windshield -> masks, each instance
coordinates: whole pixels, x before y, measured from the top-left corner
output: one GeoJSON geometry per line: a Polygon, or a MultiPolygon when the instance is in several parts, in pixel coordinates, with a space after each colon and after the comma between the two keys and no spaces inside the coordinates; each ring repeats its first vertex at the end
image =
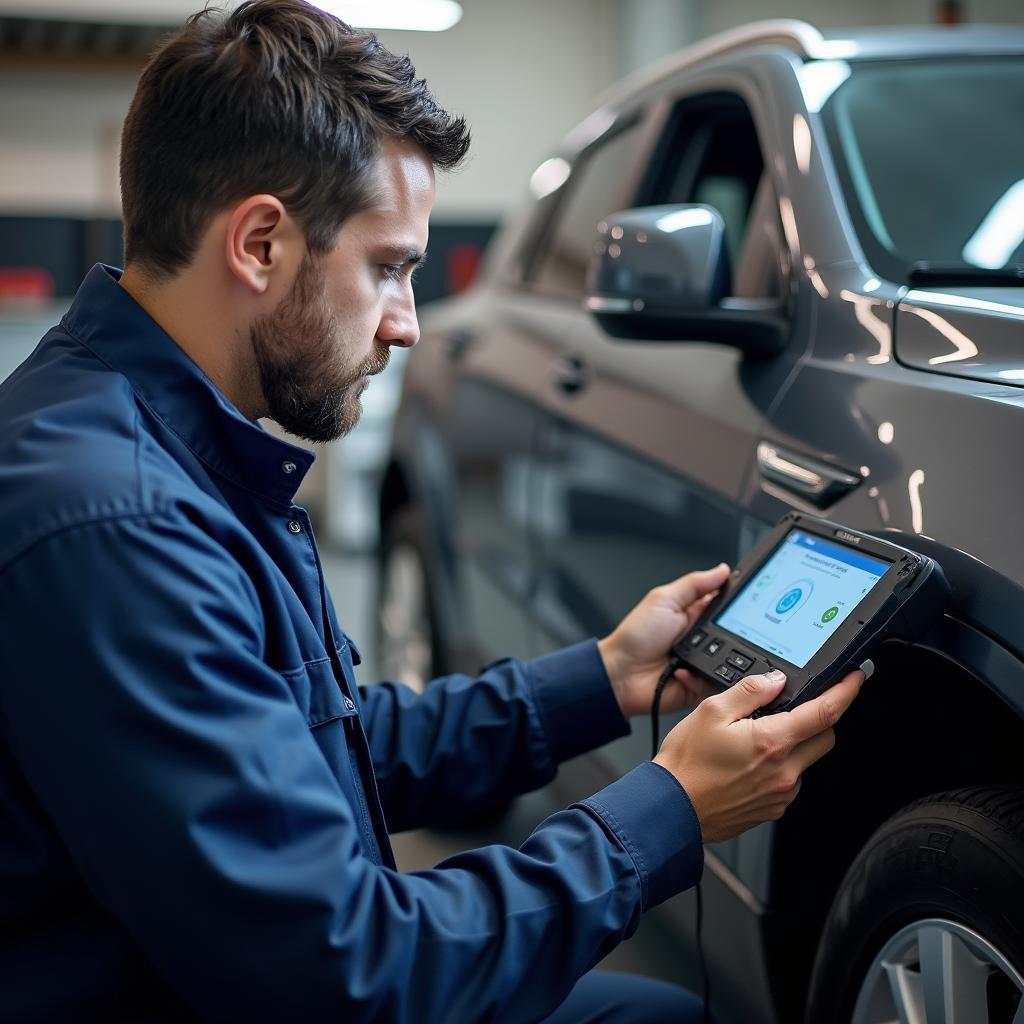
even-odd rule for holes
{"type": "Polygon", "coordinates": [[[877,271],[896,281],[906,281],[914,264],[923,261],[935,265],[997,269],[1024,263],[1024,58],[971,59],[852,63],[850,76],[833,94],[822,111],[844,191],[866,255],[877,271]]]}

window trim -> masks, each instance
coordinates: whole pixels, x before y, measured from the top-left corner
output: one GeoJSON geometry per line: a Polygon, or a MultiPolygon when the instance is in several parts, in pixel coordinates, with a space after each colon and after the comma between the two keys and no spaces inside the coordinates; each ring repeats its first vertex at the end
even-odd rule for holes
{"type": "Polygon", "coordinates": [[[537,201],[529,223],[517,248],[515,259],[519,268],[513,286],[519,291],[568,304],[578,304],[580,295],[544,287],[536,275],[543,255],[551,241],[555,228],[589,163],[602,147],[626,131],[638,128],[636,153],[630,173],[626,175],[621,192],[623,208],[631,205],[630,198],[635,198],[643,169],[648,165],[654,142],[659,137],[665,109],[664,104],[644,99],[618,112],[613,123],[598,137],[572,154],[560,154],[570,163],[570,172],[565,182],[553,192],[537,201]]]}

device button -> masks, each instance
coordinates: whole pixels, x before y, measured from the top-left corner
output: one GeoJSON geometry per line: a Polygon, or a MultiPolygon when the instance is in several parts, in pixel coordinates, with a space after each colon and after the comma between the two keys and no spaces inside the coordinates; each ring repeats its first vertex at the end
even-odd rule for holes
{"type": "Polygon", "coordinates": [[[702,644],[706,638],[706,633],[700,630],[696,630],[688,636],[686,642],[689,647],[696,648],[702,644]]]}
{"type": "Polygon", "coordinates": [[[730,683],[734,682],[738,677],[738,673],[724,664],[715,669],[715,675],[730,683]]]}
{"type": "Polygon", "coordinates": [[[717,639],[713,639],[708,642],[705,649],[708,656],[714,656],[722,648],[722,641],[717,639]]]}
{"type": "Polygon", "coordinates": [[[752,663],[752,659],[740,654],[734,651],[731,656],[726,659],[727,664],[741,671],[745,671],[751,667],[752,663]]]}

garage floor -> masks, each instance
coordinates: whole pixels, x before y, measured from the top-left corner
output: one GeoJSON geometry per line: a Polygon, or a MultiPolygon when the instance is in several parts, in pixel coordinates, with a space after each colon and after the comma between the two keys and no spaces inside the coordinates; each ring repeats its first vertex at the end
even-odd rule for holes
{"type": "MultiPolygon", "coordinates": [[[[462,850],[494,842],[518,845],[550,810],[550,802],[541,794],[521,797],[502,821],[487,831],[461,832],[422,830],[400,834],[393,837],[397,861],[402,871],[427,868],[462,850]]],[[[324,569],[342,627],[359,646],[364,661],[356,671],[361,683],[376,681],[377,652],[374,648],[373,616],[376,590],[375,563],[373,557],[345,555],[323,550],[324,569]]],[[[646,915],[634,936],[611,953],[600,965],[604,968],[631,972],[663,979],[694,988],[697,984],[697,972],[693,963],[683,962],[674,954],[671,934],[653,914],[646,915]]]]}

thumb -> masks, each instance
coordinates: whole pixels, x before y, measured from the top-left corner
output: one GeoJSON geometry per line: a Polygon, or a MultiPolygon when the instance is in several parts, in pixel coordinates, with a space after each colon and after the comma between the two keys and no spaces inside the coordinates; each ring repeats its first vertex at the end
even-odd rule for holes
{"type": "Polygon", "coordinates": [[[728,717],[731,722],[749,717],[753,712],[774,700],[782,690],[786,680],[786,675],[777,669],[768,673],[746,676],[728,690],[714,698],[718,706],[728,717]]]}
{"type": "Polygon", "coordinates": [[[684,610],[702,597],[720,588],[728,580],[729,568],[724,562],[713,568],[690,572],[667,585],[664,589],[680,610],[684,610]]]}

